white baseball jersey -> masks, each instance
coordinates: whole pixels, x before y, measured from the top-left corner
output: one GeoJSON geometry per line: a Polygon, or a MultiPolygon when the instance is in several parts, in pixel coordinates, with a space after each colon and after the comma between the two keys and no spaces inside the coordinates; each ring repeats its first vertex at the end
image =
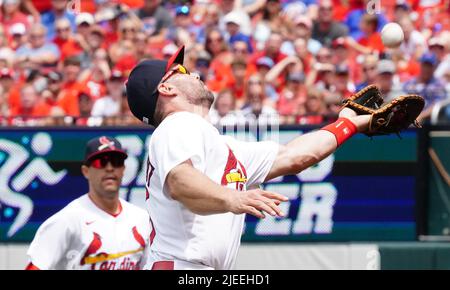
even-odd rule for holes
{"type": "Polygon", "coordinates": [[[146,268],[152,268],[152,262],[170,260],[175,261],[175,268],[179,265],[193,265],[177,268],[182,269],[200,269],[194,265],[202,266],[206,269],[233,269],[244,224],[245,214],[237,215],[230,213],[207,215],[198,215],[193,213],[179,202],[172,199],[164,184],[168,174],[174,167],[187,160],[191,160],[194,167],[218,184],[240,191],[256,186],[263,182],[270,170],[278,152],[278,144],[271,142],[241,142],[229,137],[221,136],[216,128],[200,116],[186,112],[179,112],[169,116],[157,127],[152,136],[150,142],[147,178],[147,205],[153,227],[151,238],[151,251],[146,268]]]}
{"type": "Polygon", "coordinates": [[[150,233],[149,216],[145,211],[121,199],[120,202],[122,209],[118,215],[114,216],[97,207],[86,193],[68,205],[43,223],[38,230],[35,237],[30,246],[28,253],[31,263],[40,269],[62,269],[123,270],[142,269],[147,255],[150,233]]]}

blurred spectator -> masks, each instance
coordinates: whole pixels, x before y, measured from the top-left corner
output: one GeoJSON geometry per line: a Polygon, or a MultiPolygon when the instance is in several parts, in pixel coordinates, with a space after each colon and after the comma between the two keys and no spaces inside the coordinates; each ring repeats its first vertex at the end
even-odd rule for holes
{"type": "Polygon", "coordinates": [[[62,89],[58,97],[58,104],[64,111],[66,115],[76,117],[80,114],[78,103],[78,96],[80,92],[84,90],[84,85],[79,80],[80,75],[81,71],[81,63],[79,59],[75,57],[71,57],[64,60],[63,69],[63,80],[62,89]]]}
{"type": "Polygon", "coordinates": [[[12,71],[8,68],[3,68],[1,69],[0,70],[0,115],[3,116],[9,116],[10,112],[10,107],[9,94],[14,82],[12,71]]]}
{"type": "Polygon", "coordinates": [[[308,62],[308,72],[306,81],[306,85],[309,87],[321,81],[323,78],[328,76],[327,72],[334,72],[334,66],[332,63],[332,55],[330,49],[326,47],[322,47],[318,52],[315,58],[311,58],[308,62]]]}
{"type": "Polygon", "coordinates": [[[86,49],[88,45],[85,39],[80,34],[76,35],[72,33],[69,20],[65,18],[60,18],[62,19],[57,20],[55,24],[56,35],[53,41],[58,47],[61,53],[61,61],[68,57],[80,55],[86,49]]]}
{"type": "MultiPolygon", "coordinates": [[[[136,37],[137,32],[140,30],[131,19],[125,19],[120,22],[119,27],[119,37],[117,41],[111,46],[109,50],[109,54],[111,59],[114,63],[118,62],[125,57],[128,58],[134,58],[134,42],[136,37]]],[[[133,63],[138,62],[134,59],[133,63]]]]}
{"type": "Polygon", "coordinates": [[[312,33],[312,38],[318,40],[321,44],[329,47],[334,39],[344,36],[348,35],[348,30],[346,26],[338,22],[334,21],[333,16],[333,4],[331,0],[321,0],[319,4],[318,13],[318,19],[314,23],[312,33]]]}
{"type": "Polygon", "coordinates": [[[428,47],[430,52],[436,55],[437,61],[438,59],[438,64],[434,74],[435,77],[439,79],[443,80],[446,73],[450,72],[450,55],[447,50],[445,40],[441,37],[437,36],[432,38],[431,38],[428,43],[428,47]]]}
{"type": "Polygon", "coordinates": [[[185,35],[189,40],[184,44],[189,46],[189,43],[195,42],[198,38],[198,34],[200,30],[198,26],[195,24],[192,13],[190,7],[185,5],[175,7],[175,16],[173,24],[169,27],[168,32],[167,38],[176,41],[181,35],[185,35]]]}
{"type": "Polygon", "coordinates": [[[205,43],[206,39],[206,32],[214,28],[219,27],[219,22],[221,14],[221,12],[219,6],[215,3],[208,3],[206,7],[205,8],[205,13],[203,17],[203,21],[197,33],[197,37],[196,42],[199,43],[205,43]]]}
{"type": "Polygon", "coordinates": [[[400,87],[398,85],[394,86],[394,78],[396,71],[395,63],[393,61],[384,59],[379,61],[376,68],[376,73],[377,73],[374,84],[376,84],[380,91],[381,95],[386,102],[390,101],[399,96],[403,94],[400,87]]]}
{"type": "Polygon", "coordinates": [[[437,102],[446,99],[446,93],[444,84],[439,80],[434,77],[434,72],[437,65],[437,58],[434,54],[430,53],[425,53],[420,59],[421,64],[419,76],[409,81],[404,84],[404,92],[411,94],[416,94],[420,95],[425,98],[425,109],[418,118],[423,119],[430,116],[433,105],[437,102]]]}
{"type": "Polygon", "coordinates": [[[226,29],[228,36],[228,42],[229,46],[231,46],[237,41],[244,42],[247,44],[247,48],[249,53],[252,53],[253,50],[250,37],[246,35],[240,31],[240,21],[239,14],[235,12],[231,12],[224,17],[224,21],[226,25],[226,29]]]}
{"type": "Polygon", "coordinates": [[[219,94],[213,118],[221,119],[229,114],[242,117],[242,105],[251,121],[262,120],[261,116],[280,116],[282,123],[318,124],[322,121],[332,121],[337,117],[342,99],[370,84],[378,84],[386,100],[401,95],[403,90],[424,95],[427,100],[427,108],[421,118],[426,117],[434,102],[450,97],[450,20],[447,1],[420,1],[408,0],[382,1],[381,10],[372,15],[368,7],[376,8],[378,1],[362,0],[242,0],[198,1],[124,0],[115,1],[91,0],[78,2],[69,0],[3,0],[0,10],[0,112],[3,116],[23,110],[21,94],[23,86],[32,84],[38,97],[38,103],[49,108],[49,114],[53,119],[15,118],[13,124],[115,126],[140,124],[130,112],[119,76],[125,80],[133,67],[143,59],[163,58],[168,59],[181,45],[185,45],[185,66],[191,71],[198,74],[211,91],[219,94]],[[387,21],[400,23],[405,33],[405,41],[398,49],[384,48],[378,33],[387,21]],[[99,112],[114,116],[91,117],[99,112]],[[80,11],[74,13],[75,4],[80,4],[80,11]],[[237,107],[233,113],[229,106],[237,107]]]}
{"type": "Polygon", "coordinates": [[[25,84],[22,88],[20,92],[20,106],[12,109],[11,114],[13,116],[18,116],[23,117],[26,119],[28,118],[45,117],[49,115],[52,108],[42,100],[36,91],[35,87],[31,84],[25,84]]]}
{"type": "Polygon", "coordinates": [[[233,54],[233,58],[239,58],[244,59],[247,61],[248,61],[251,54],[250,51],[250,49],[247,42],[238,40],[238,41],[233,42],[231,45],[232,50],[231,50],[233,54]]]}
{"type": "Polygon", "coordinates": [[[352,80],[356,80],[360,79],[360,66],[352,55],[349,47],[345,38],[341,37],[343,38],[338,38],[333,41],[331,47],[333,51],[332,62],[336,65],[344,65],[349,68],[350,78],[352,80]]]}
{"type": "Polygon", "coordinates": [[[280,51],[281,47],[283,43],[283,38],[281,34],[277,33],[272,33],[266,41],[264,50],[257,52],[254,53],[252,59],[252,63],[255,64],[257,59],[258,59],[265,56],[271,58],[275,64],[276,64],[285,58],[286,56],[285,54],[280,51]]]}
{"type": "Polygon", "coordinates": [[[379,60],[377,56],[375,55],[366,55],[363,61],[362,66],[362,82],[358,83],[356,86],[355,90],[358,91],[369,85],[374,83],[377,73],[376,67],[379,60]]]}
{"type": "Polygon", "coordinates": [[[246,94],[246,105],[242,109],[242,114],[250,124],[270,124],[279,123],[277,111],[272,107],[266,104],[266,98],[262,84],[258,84],[252,85],[249,84],[246,94]]]}
{"type": "Polygon", "coordinates": [[[404,34],[404,40],[401,45],[400,49],[405,56],[406,56],[408,60],[412,58],[413,59],[419,59],[422,54],[426,51],[426,41],[423,35],[418,31],[414,27],[414,25],[410,17],[405,17],[398,21],[403,30],[404,34]]]}
{"type": "Polygon", "coordinates": [[[268,39],[272,33],[281,33],[282,25],[282,17],[280,17],[281,5],[279,0],[267,0],[261,10],[262,11],[261,15],[257,15],[258,20],[254,30],[253,36],[256,42],[257,48],[259,51],[263,48],[268,39]]]}
{"type": "Polygon", "coordinates": [[[30,29],[28,42],[17,49],[16,54],[18,63],[29,63],[31,67],[38,67],[42,65],[50,66],[54,66],[60,58],[60,52],[58,48],[54,43],[50,43],[46,41],[46,34],[47,30],[43,25],[39,24],[35,24],[30,29]]]}
{"type": "MultiPolygon", "coordinates": [[[[364,4],[357,8],[349,12],[346,18],[345,23],[349,30],[349,36],[356,40],[360,39],[363,35],[363,32],[361,30],[361,20],[367,12],[367,6],[375,2],[372,0],[363,0],[364,4]]],[[[378,11],[375,15],[377,18],[377,24],[376,31],[380,32],[384,25],[388,22],[385,15],[384,15],[383,11],[378,11]]]]}
{"type": "MultiPolygon", "coordinates": [[[[58,99],[57,99],[62,88],[62,76],[59,72],[55,71],[49,71],[45,76],[47,81],[47,85],[45,89],[43,90],[41,94],[43,99],[47,104],[53,108],[54,107],[59,107],[57,103],[58,99]]],[[[64,113],[62,109],[60,110],[64,113]]]]}
{"type": "Polygon", "coordinates": [[[304,113],[297,116],[296,123],[304,125],[317,125],[323,123],[324,119],[324,115],[326,114],[326,106],[324,101],[324,97],[323,93],[319,90],[315,89],[310,89],[307,96],[306,101],[304,105],[304,113]]]}
{"type": "Polygon", "coordinates": [[[42,24],[46,27],[47,31],[47,35],[46,36],[48,40],[52,40],[56,35],[55,30],[55,24],[58,19],[64,18],[68,19],[71,25],[72,31],[76,31],[75,19],[75,15],[68,8],[69,0],[51,0],[51,10],[42,14],[41,19],[42,24]]]}
{"type": "Polygon", "coordinates": [[[237,101],[239,107],[244,101],[245,86],[246,82],[246,77],[247,65],[245,60],[237,58],[238,59],[234,59],[231,65],[233,80],[231,88],[231,90],[237,101]]]}
{"type": "Polygon", "coordinates": [[[209,78],[210,73],[209,66],[210,68],[211,57],[208,52],[207,52],[203,50],[198,53],[197,58],[195,62],[195,72],[199,75],[201,80],[204,82],[209,78]]]}
{"type": "Polygon", "coordinates": [[[241,123],[243,117],[240,112],[235,110],[236,106],[235,98],[231,90],[225,90],[220,92],[217,96],[213,106],[210,111],[209,116],[211,123],[216,126],[236,125],[241,123]]]}
{"type": "MultiPolygon", "coordinates": [[[[304,72],[305,74],[309,73],[311,65],[315,62],[314,56],[307,48],[307,44],[306,40],[302,38],[298,38],[293,42],[295,53],[295,54],[301,61],[303,65],[304,72]]],[[[317,52],[318,53],[322,47],[321,46],[317,52]]]]}
{"type": "Polygon", "coordinates": [[[290,56],[285,58],[275,65],[273,67],[266,75],[265,78],[266,82],[274,87],[278,91],[283,90],[286,80],[287,76],[291,73],[296,72],[303,73],[303,65],[300,59],[296,56],[290,56]]]}
{"type": "Polygon", "coordinates": [[[312,23],[311,19],[307,16],[301,15],[294,20],[295,27],[294,31],[294,35],[297,40],[299,38],[304,39],[305,43],[306,42],[307,51],[313,55],[317,54],[322,45],[321,44],[320,42],[312,38],[311,39],[312,29],[312,23]]]}
{"type": "Polygon", "coordinates": [[[27,40],[26,37],[26,33],[27,29],[25,25],[21,23],[17,23],[13,25],[12,25],[9,30],[10,40],[10,44],[9,46],[14,50],[26,44],[27,40]]]}
{"type": "Polygon", "coordinates": [[[106,88],[105,84],[111,74],[110,65],[109,67],[106,50],[102,49],[98,49],[94,54],[93,60],[90,66],[82,72],[78,78],[81,90],[88,94],[94,101],[98,99],[106,94],[106,88]]]}
{"type": "Polygon", "coordinates": [[[281,123],[292,123],[290,117],[294,117],[298,113],[302,114],[305,112],[298,112],[299,107],[304,105],[306,101],[306,88],[304,83],[305,77],[301,72],[294,73],[288,74],[284,88],[280,93],[276,106],[278,112],[282,118],[281,123]]]}
{"type": "Polygon", "coordinates": [[[393,22],[398,22],[405,17],[409,17],[412,12],[411,9],[410,5],[408,4],[406,0],[397,0],[394,9],[393,22]]]}
{"type": "Polygon", "coordinates": [[[273,68],[274,64],[273,60],[271,58],[267,57],[260,57],[256,62],[256,72],[261,78],[265,79],[267,75],[268,72],[273,68]]]}
{"type": "Polygon", "coordinates": [[[91,113],[93,105],[93,102],[90,96],[84,92],[79,92],[77,96],[79,111],[79,115],[77,119],[76,120],[76,125],[87,126],[101,125],[101,120],[102,119],[98,118],[91,117],[91,113]]]}
{"type": "Polygon", "coordinates": [[[4,92],[9,92],[11,89],[14,83],[13,72],[11,69],[7,68],[4,68],[0,69],[0,85],[4,92]]]}
{"type": "Polygon", "coordinates": [[[152,42],[160,42],[164,41],[167,30],[172,24],[172,18],[170,14],[161,4],[161,0],[145,0],[142,8],[138,10],[137,15],[141,20],[143,24],[143,28],[147,35],[151,37],[150,40],[152,42]]]}
{"type": "Polygon", "coordinates": [[[362,36],[359,38],[358,43],[368,48],[372,51],[376,51],[381,52],[384,50],[384,46],[382,42],[380,33],[377,31],[378,25],[378,16],[375,14],[364,14],[361,20],[360,26],[361,28],[362,36]]]}
{"type": "Polygon", "coordinates": [[[0,67],[12,67],[15,56],[15,53],[9,46],[7,35],[6,36],[7,32],[3,30],[3,26],[0,25],[0,67]]]}
{"type": "Polygon", "coordinates": [[[27,29],[29,28],[31,23],[26,15],[20,11],[21,0],[3,0],[1,7],[0,20],[0,24],[2,24],[5,31],[9,32],[11,27],[16,24],[21,24],[27,29]]]}
{"type": "Polygon", "coordinates": [[[122,95],[124,88],[124,83],[125,79],[123,74],[119,71],[113,71],[106,85],[107,89],[107,94],[95,101],[95,102],[92,108],[91,115],[95,117],[107,117],[119,115],[121,106],[122,99],[122,95]]]}
{"type": "Polygon", "coordinates": [[[144,32],[143,31],[139,31],[135,36],[135,49],[134,54],[135,52],[135,58],[138,62],[144,59],[148,59],[152,58],[152,56],[149,50],[148,45],[148,39],[144,32]]]}
{"type": "Polygon", "coordinates": [[[84,12],[77,15],[75,20],[76,26],[76,32],[79,38],[86,39],[87,39],[88,35],[90,32],[90,27],[95,24],[95,20],[93,15],[89,13],[84,12]]]}
{"type": "Polygon", "coordinates": [[[314,86],[323,92],[325,97],[331,96],[335,88],[335,66],[330,63],[315,63],[312,69],[308,75],[306,83],[308,88],[310,88],[314,86]]]}
{"type": "Polygon", "coordinates": [[[213,29],[207,32],[205,46],[206,51],[210,54],[212,58],[210,68],[212,73],[211,77],[208,81],[208,87],[212,90],[216,92],[220,91],[230,86],[233,81],[233,77],[231,68],[231,64],[233,60],[233,54],[229,50],[228,46],[223,37],[219,29],[213,29]]]}
{"type": "Polygon", "coordinates": [[[354,85],[350,78],[350,71],[348,66],[344,64],[342,65],[343,64],[335,66],[335,67],[334,73],[335,71],[334,78],[334,85],[332,89],[330,90],[334,93],[333,94],[338,96],[342,99],[345,99],[350,97],[354,91],[354,85]]]}

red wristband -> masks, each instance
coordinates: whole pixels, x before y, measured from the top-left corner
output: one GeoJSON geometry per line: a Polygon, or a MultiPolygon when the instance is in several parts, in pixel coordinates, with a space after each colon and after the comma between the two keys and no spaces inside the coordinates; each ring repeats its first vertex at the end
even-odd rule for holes
{"type": "Polygon", "coordinates": [[[335,135],[337,142],[337,146],[339,146],[343,143],[348,139],[357,133],[357,128],[349,119],[345,118],[340,118],[335,122],[330,124],[322,128],[321,129],[321,130],[325,130],[330,132],[335,135]]]}

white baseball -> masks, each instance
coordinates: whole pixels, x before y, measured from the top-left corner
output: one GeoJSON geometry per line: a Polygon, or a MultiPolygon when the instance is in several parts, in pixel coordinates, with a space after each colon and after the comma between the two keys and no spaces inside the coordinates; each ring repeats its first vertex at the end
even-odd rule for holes
{"type": "Polygon", "coordinates": [[[381,35],[382,41],[384,45],[385,46],[389,48],[396,48],[401,45],[401,44],[404,39],[404,33],[402,29],[399,24],[392,22],[387,24],[382,28],[381,35]]]}

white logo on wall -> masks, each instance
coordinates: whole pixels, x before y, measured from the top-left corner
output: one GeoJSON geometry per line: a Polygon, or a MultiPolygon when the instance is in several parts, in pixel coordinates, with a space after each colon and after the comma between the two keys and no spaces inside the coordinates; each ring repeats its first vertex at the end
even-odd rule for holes
{"type": "Polygon", "coordinates": [[[290,210],[291,202],[300,198],[301,201],[296,218],[288,218],[280,219],[269,216],[258,222],[255,232],[258,235],[288,235],[292,234],[296,235],[305,234],[330,234],[333,230],[333,218],[334,208],[337,198],[337,188],[331,183],[322,181],[331,173],[334,161],[334,155],[330,155],[315,166],[309,168],[297,175],[297,178],[303,183],[288,183],[282,184],[270,183],[265,186],[265,190],[277,192],[288,197],[290,201],[280,204],[281,210],[286,213],[290,210]]]}
{"type": "Polygon", "coordinates": [[[31,140],[27,136],[22,137],[22,144],[15,143],[4,139],[0,139],[0,176],[0,203],[3,207],[3,216],[8,217],[12,216],[14,212],[13,208],[19,210],[7,233],[8,238],[14,236],[28,221],[33,211],[33,202],[29,197],[21,192],[29,186],[36,188],[39,184],[33,180],[37,179],[44,184],[49,185],[54,185],[60,182],[68,172],[64,170],[56,172],[51,168],[43,157],[49,153],[53,145],[51,138],[48,133],[35,133],[31,140]],[[29,144],[32,152],[38,156],[29,161],[30,154],[26,147],[29,144]]]}

